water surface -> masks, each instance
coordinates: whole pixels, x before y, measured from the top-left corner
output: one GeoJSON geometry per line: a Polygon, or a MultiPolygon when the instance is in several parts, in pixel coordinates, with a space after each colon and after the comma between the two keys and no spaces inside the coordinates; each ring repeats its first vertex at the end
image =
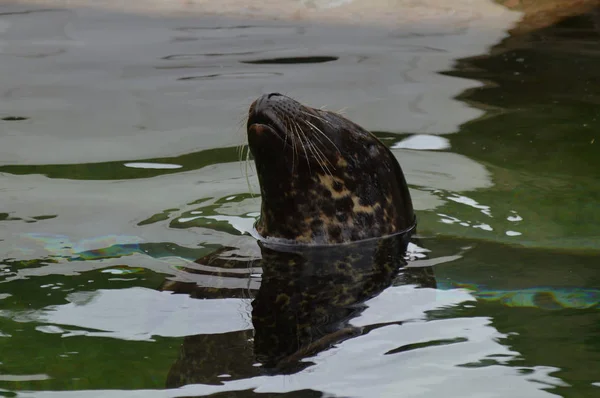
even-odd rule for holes
{"type": "Polygon", "coordinates": [[[600,279],[596,275],[600,239],[599,126],[598,95],[599,34],[596,12],[573,17],[545,28],[511,36],[482,24],[423,32],[409,26],[392,29],[194,16],[136,14],[95,9],[36,8],[17,4],[0,6],[0,74],[0,119],[0,395],[26,397],[156,397],[216,396],[481,397],[593,397],[598,393],[600,279]],[[306,357],[294,372],[276,373],[261,370],[253,353],[252,300],[261,285],[261,270],[246,265],[259,254],[256,241],[249,233],[261,207],[253,166],[240,162],[237,146],[244,141],[243,117],[249,104],[258,94],[282,91],[310,105],[339,110],[377,134],[397,154],[411,188],[419,222],[419,237],[411,248],[410,268],[434,266],[436,288],[396,279],[348,322],[364,332],[306,357]],[[247,266],[230,269],[195,261],[227,247],[247,266]],[[181,367],[183,353],[201,366],[190,382],[177,385],[170,376],[181,367]],[[203,296],[162,292],[166,280],[200,286],[203,296]]]}

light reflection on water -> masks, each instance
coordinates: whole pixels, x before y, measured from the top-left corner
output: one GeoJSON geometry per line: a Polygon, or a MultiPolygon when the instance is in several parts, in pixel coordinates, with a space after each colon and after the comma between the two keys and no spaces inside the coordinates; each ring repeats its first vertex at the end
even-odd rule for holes
{"type": "Polygon", "coordinates": [[[267,22],[248,25],[204,19],[146,18],[93,11],[40,11],[37,26],[21,24],[34,13],[0,16],[11,35],[0,36],[6,71],[16,77],[13,85],[3,86],[0,180],[0,395],[13,390],[23,397],[82,396],[201,396],[219,393],[244,396],[274,393],[302,397],[329,395],[365,397],[494,396],[502,397],[593,396],[597,388],[597,329],[600,282],[597,277],[598,208],[597,157],[594,148],[597,93],[581,81],[594,76],[595,54],[564,56],[565,42],[588,48],[595,38],[586,18],[497,45],[492,56],[459,61],[453,73],[462,79],[434,73],[449,68],[453,59],[474,55],[498,41],[504,33],[446,31],[438,35],[390,35],[366,28],[362,36],[348,30],[267,22]],[[419,218],[419,235],[409,249],[412,271],[434,266],[436,288],[401,279],[365,302],[364,308],[348,320],[349,329],[362,332],[302,358],[303,367],[291,374],[270,374],[253,365],[251,303],[261,285],[260,250],[251,234],[261,203],[255,174],[237,161],[240,137],[223,133],[236,130],[251,99],[264,91],[283,91],[313,105],[349,106],[348,116],[373,130],[392,147],[407,176],[419,218]],[[192,385],[167,389],[167,380],[187,354],[203,371],[192,385]],[[545,69],[553,58],[564,68],[556,75],[545,69]],[[239,265],[227,269],[219,260],[234,258],[239,265]],[[539,37],[548,38],[548,48],[536,49],[539,37]],[[470,50],[460,40],[481,38],[470,50]],[[183,290],[176,294],[165,290],[180,282],[183,290]]]}

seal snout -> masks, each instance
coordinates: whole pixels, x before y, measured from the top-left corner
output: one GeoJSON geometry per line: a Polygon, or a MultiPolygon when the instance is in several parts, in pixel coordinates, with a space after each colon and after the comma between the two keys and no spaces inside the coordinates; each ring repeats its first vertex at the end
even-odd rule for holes
{"type": "Polygon", "coordinates": [[[260,136],[267,131],[268,131],[269,127],[263,124],[254,123],[248,127],[248,133],[258,136],[260,136]]]}
{"type": "Polygon", "coordinates": [[[279,93],[269,93],[261,96],[252,103],[249,110],[247,127],[248,133],[257,134],[261,134],[267,130],[272,130],[280,128],[281,123],[279,119],[276,115],[276,111],[282,100],[285,101],[286,97],[279,93]]]}
{"type": "Polygon", "coordinates": [[[284,98],[285,98],[282,94],[278,93],[270,93],[268,94],[264,94],[254,101],[250,108],[250,117],[254,113],[259,113],[264,112],[269,109],[272,108],[275,102],[284,98]]]}

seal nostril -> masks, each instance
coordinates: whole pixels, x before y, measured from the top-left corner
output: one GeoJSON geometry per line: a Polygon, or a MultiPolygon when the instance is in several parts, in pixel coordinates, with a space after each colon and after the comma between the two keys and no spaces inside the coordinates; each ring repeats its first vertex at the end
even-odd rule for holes
{"type": "Polygon", "coordinates": [[[282,96],[282,94],[278,93],[272,93],[268,94],[267,98],[270,99],[275,96],[282,96]]]}

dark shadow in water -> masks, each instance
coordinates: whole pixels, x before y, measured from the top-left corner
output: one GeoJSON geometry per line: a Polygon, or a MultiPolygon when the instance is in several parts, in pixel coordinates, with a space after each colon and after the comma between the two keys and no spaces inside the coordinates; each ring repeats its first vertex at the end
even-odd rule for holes
{"type": "Polygon", "coordinates": [[[0,16],[20,15],[24,15],[37,13],[58,12],[63,12],[66,10],[62,9],[54,9],[50,8],[48,9],[44,9],[26,10],[20,11],[4,12],[0,12],[0,16]]]}
{"type": "Polygon", "coordinates": [[[208,57],[235,56],[244,55],[249,55],[263,53],[265,50],[261,50],[257,51],[243,51],[235,52],[213,53],[189,54],[180,54],[165,56],[160,59],[167,60],[188,60],[201,58],[208,57]]]}
{"type": "Polygon", "coordinates": [[[30,119],[28,117],[16,116],[8,116],[6,117],[2,117],[1,120],[6,121],[22,121],[30,119]]]}
{"type": "MultiPolygon", "coordinates": [[[[324,393],[312,390],[300,390],[283,393],[280,392],[274,393],[257,392],[252,389],[247,390],[222,392],[220,393],[211,394],[210,397],[215,398],[244,398],[249,397],[272,398],[314,398],[323,397],[324,393]]],[[[200,398],[200,396],[196,397],[187,396],[182,398],[200,398]]],[[[205,395],[201,396],[205,398],[205,395]]]]}
{"type": "Polygon", "coordinates": [[[469,340],[465,338],[459,337],[453,339],[433,340],[425,342],[404,345],[395,349],[389,351],[384,354],[386,355],[396,354],[400,353],[429,347],[447,345],[465,342],[469,340]]]}
{"type": "Polygon", "coordinates": [[[289,57],[275,58],[265,59],[246,61],[240,61],[241,63],[250,64],[307,64],[324,63],[338,60],[340,57],[330,56],[306,56],[304,57],[289,57]]]}
{"type": "MultiPolygon", "coordinates": [[[[402,269],[405,264],[404,255],[410,234],[400,234],[392,237],[362,241],[344,245],[323,246],[284,245],[260,243],[262,259],[249,263],[230,257],[220,257],[227,253],[227,248],[197,262],[223,270],[216,275],[226,283],[233,269],[263,268],[262,281],[258,289],[254,286],[237,290],[253,298],[251,316],[254,331],[249,330],[218,335],[201,335],[185,337],[179,358],[172,368],[167,379],[167,387],[198,383],[220,384],[224,379],[219,375],[228,374],[228,379],[248,378],[262,374],[288,374],[298,372],[312,364],[303,360],[350,338],[364,334],[383,325],[374,325],[363,328],[352,326],[350,322],[366,308],[365,301],[379,294],[391,284],[416,284],[420,286],[435,287],[435,280],[431,268],[402,269]]],[[[236,293],[224,285],[209,288],[191,283],[166,281],[161,289],[190,295],[196,298],[218,298],[236,293]]],[[[208,270],[204,269],[186,269],[206,280],[208,270]]]]}
{"type": "Polygon", "coordinates": [[[517,212],[524,222],[519,225],[520,241],[529,245],[599,250],[600,228],[600,103],[600,8],[596,8],[593,12],[565,19],[555,25],[517,36],[508,37],[490,50],[490,54],[458,60],[455,70],[444,72],[448,75],[481,81],[485,86],[465,91],[457,98],[471,106],[485,111],[485,116],[462,125],[459,132],[448,136],[452,150],[484,164],[492,176],[494,187],[469,194],[476,202],[491,204],[495,215],[517,212]]]}
{"type": "Polygon", "coordinates": [[[229,79],[237,79],[258,78],[262,78],[272,76],[282,76],[284,73],[276,72],[232,72],[230,73],[223,73],[202,75],[198,76],[194,76],[182,77],[177,79],[178,81],[201,80],[208,80],[228,78],[229,79]]]}
{"type": "Polygon", "coordinates": [[[23,220],[20,218],[16,217],[12,217],[11,218],[10,213],[0,213],[0,221],[14,221],[23,220]]]}
{"type": "MultiPolygon", "coordinates": [[[[37,174],[44,175],[49,178],[54,178],[80,180],[121,180],[143,178],[149,178],[161,175],[200,169],[207,166],[224,163],[240,161],[246,157],[246,146],[240,158],[239,147],[225,147],[205,150],[174,157],[166,157],[136,160],[129,160],[91,163],[73,164],[27,165],[8,165],[0,166],[0,173],[7,173],[17,175],[24,175],[37,174]],[[176,169],[146,168],[133,168],[125,165],[129,163],[147,163],[174,164],[182,167],[176,169]]],[[[373,133],[388,146],[404,137],[397,134],[380,132],[373,133]]]]}
{"type": "Polygon", "coordinates": [[[487,86],[466,91],[456,98],[489,112],[486,118],[470,122],[461,127],[461,133],[452,137],[452,149],[473,158],[504,167],[538,172],[598,176],[600,168],[599,144],[600,118],[600,7],[591,13],[566,19],[556,25],[520,36],[509,37],[492,49],[490,55],[468,58],[458,61],[453,71],[444,72],[448,75],[483,81],[487,86]]]}
{"type": "Polygon", "coordinates": [[[144,268],[119,267],[124,273],[118,275],[106,272],[100,264],[98,269],[81,272],[71,272],[67,278],[64,274],[49,272],[55,262],[51,259],[37,259],[21,261],[0,258],[0,279],[1,293],[0,307],[2,314],[0,318],[0,351],[3,358],[13,358],[1,364],[2,375],[46,373],[53,376],[40,380],[33,379],[13,380],[7,378],[0,380],[0,396],[17,396],[8,391],[39,390],[59,391],[70,390],[98,390],[110,388],[116,385],[126,390],[157,388],[164,388],[164,378],[170,364],[176,360],[176,348],[181,342],[181,338],[154,336],[152,341],[138,341],[116,338],[88,337],[84,333],[102,331],[73,325],[56,325],[51,327],[42,320],[29,322],[12,315],[40,313],[53,306],[61,306],[67,303],[72,293],[81,298],[89,294],[90,299],[100,290],[128,289],[132,286],[149,289],[154,288],[164,279],[164,275],[144,268]],[[35,268],[46,269],[32,277],[24,277],[18,273],[35,268]],[[83,333],[83,336],[64,336],[70,332],[83,333]],[[45,328],[56,329],[50,333],[42,332],[45,328]],[[56,333],[62,329],[64,333],[56,333]]]}
{"type": "Polygon", "coordinates": [[[216,30],[225,30],[248,29],[254,28],[283,29],[289,29],[288,25],[279,27],[277,26],[261,25],[235,25],[231,26],[226,26],[204,27],[184,27],[174,28],[178,31],[191,32],[195,31],[216,30]]]}
{"type": "MultiPolygon", "coordinates": [[[[452,150],[485,163],[493,174],[495,186],[483,192],[474,193],[473,198],[484,203],[496,203],[494,211],[517,209],[532,234],[544,235],[549,230],[560,240],[580,245],[585,238],[596,254],[533,250],[480,242],[452,267],[435,269],[438,280],[463,282],[454,286],[472,289],[478,301],[475,306],[458,311],[450,316],[490,317],[495,328],[508,335],[500,342],[521,354],[520,358],[510,361],[510,365],[526,373],[540,366],[556,367],[552,375],[564,381],[566,385],[547,389],[566,397],[597,396],[599,389],[591,384],[598,382],[597,366],[600,350],[600,280],[598,272],[598,238],[600,232],[600,82],[600,7],[588,13],[568,18],[549,27],[506,38],[486,55],[458,60],[454,70],[444,74],[482,81],[484,86],[464,92],[457,98],[486,112],[485,117],[467,123],[451,138],[452,150]]],[[[435,242],[430,242],[428,248],[439,255],[435,242]]]]}
{"type": "MultiPolygon", "coordinates": [[[[436,267],[438,289],[463,288],[470,290],[478,302],[448,310],[436,310],[429,313],[429,319],[442,319],[466,317],[478,317],[489,318],[493,327],[505,335],[499,342],[520,355],[500,361],[522,372],[534,372],[537,367],[544,366],[557,368],[551,375],[565,381],[569,386],[547,388],[563,397],[596,396],[598,387],[591,385],[598,381],[596,364],[600,359],[600,277],[597,271],[599,262],[597,255],[512,247],[489,242],[464,241],[440,238],[427,240],[427,248],[437,255],[447,252],[452,253],[464,245],[472,246],[462,258],[447,266],[436,267]]],[[[481,367],[498,364],[497,359],[483,358],[480,362],[464,363],[464,367],[481,367]]]]}
{"type": "Polygon", "coordinates": [[[6,173],[18,175],[40,174],[52,178],[63,178],[79,180],[103,180],[149,178],[161,175],[199,169],[214,164],[240,161],[240,156],[236,147],[210,149],[175,157],[168,157],[129,161],[119,161],[77,164],[49,165],[12,165],[0,166],[0,173],[6,173]],[[182,167],[175,169],[155,169],[126,167],[126,163],[148,163],[175,164],[182,167]]]}
{"type": "Polygon", "coordinates": [[[290,25],[289,22],[278,26],[264,25],[248,25],[218,26],[211,27],[203,26],[192,26],[175,28],[174,31],[183,32],[190,34],[198,33],[198,37],[206,40],[206,32],[213,32],[217,33],[209,39],[235,38],[239,38],[252,36],[256,36],[258,31],[265,35],[265,32],[270,32],[266,35],[273,36],[281,36],[282,34],[299,35],[303,35],[305,32],[305,27],[290,25]]]}

